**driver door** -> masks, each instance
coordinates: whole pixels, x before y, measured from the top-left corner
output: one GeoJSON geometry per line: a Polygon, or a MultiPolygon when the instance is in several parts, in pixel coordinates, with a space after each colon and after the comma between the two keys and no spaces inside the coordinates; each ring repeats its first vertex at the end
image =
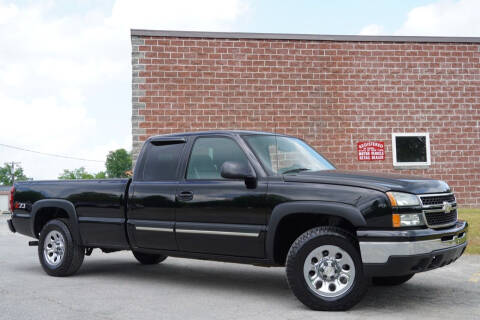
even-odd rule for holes
{"type": "Polygon", "coordinates": [[[179,249],[183,251],[214,254],[263,258],[265,254],[264,246],[265,240],[266,196],[266,184],[259,181],[256,188],[247,188],[244,180],[235,180],[222,178],[219,171],[225,161],[234,161],[249,164],[249,160],[240,146],[231,136],[198,136],[191,145],[188,160],[185,167],[184,175],[177,188],[176,201],[176,238],[179,249]]]}

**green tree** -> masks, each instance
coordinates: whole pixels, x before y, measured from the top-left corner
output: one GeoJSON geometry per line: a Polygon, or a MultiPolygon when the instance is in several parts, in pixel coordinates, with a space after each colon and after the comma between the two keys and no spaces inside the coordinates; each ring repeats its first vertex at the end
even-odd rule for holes
{"type": "Polygon", "coordinates": [[[106,179],[107,177],[106,173],[105,171],[101,171],[95,174],[95,179],[106,179]]]}
{"type": "Polygon", "coordinates": [[[72,170],[64,169],[63,173],[57,178],[60,179],[73,179],[71,180],[80,179],[106,179],[106,175],[105,171],[101,171],[95,174],[95,173],[88,173],[84,167],[79,167],[81,168],[74,169],[72,170]]]}
{"type": "Polygon", "coordinates": [[[77,168],[72,170],[64,169],[62,174],[59,175],[58,179],[106,179],[107,177],[112,178],[123,178],[128,177],[128,173],[126,173],[132,169],[132,161],[131,154],[124,149],[118,149],[114,151],[110,151],[106,159],[105,165],[106,167],[106,171],[101,171],[97,173],[93,173],[87,172],[84,167],[77,168]]]}
{"type": "Polygon", "coordinates": [[[8,163],[4,163],[4,167],[0,167],[0,184],[3,185],[11,185],[13,184],[12,177],[13,175],[15,177],[15,181],[20,181],[29,180],[29,178],[24,174],[23,169],[20,165],[15,166],[15,168],[13,171],[12,165],[8,163]]]}
{"type": "Polygon", "coordinates": [[[81,168],[74,169],[72,170],[64,169],[63,173],[57,178],[59,179],[93,179],[96,177],[92,174],[87,172],[85,168],[83,167],[79,167],[81,168]]]}
{"type": "Polygon", "coordinates": [[[123,178],[128,177],[127,172],[132,169],[132,159],[131,154],[124,149],[118,149],[114,151],[110,151],[108,155],[105,163],[107,176],[110,178],[123,178]]]}

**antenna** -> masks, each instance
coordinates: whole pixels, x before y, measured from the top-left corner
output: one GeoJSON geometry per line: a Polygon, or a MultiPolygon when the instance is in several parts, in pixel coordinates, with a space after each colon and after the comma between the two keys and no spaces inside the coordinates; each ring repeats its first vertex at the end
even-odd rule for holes
{"type": "Polygon", "coordinates": [[[277,122],[275,121],[274,129],[275,145],[275,151],[276,165],[276,169],[277,175],[279,172],[279,152],[278,147],[277,130],[277,122]]]}

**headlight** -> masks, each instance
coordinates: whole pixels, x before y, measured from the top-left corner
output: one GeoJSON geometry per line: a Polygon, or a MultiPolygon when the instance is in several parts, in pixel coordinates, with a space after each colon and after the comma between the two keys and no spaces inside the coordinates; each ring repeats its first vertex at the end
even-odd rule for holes
{"type": "MultiPolygon", "coordinates": [[[[422,213],[403,213],[399,214],[395,213],[392,216],[392,221],[393,227],[405,227],[420,226],[425,224],[422,213]]],[[[419,198],[415,195],[407,193],[397,192],[387,192],[387,195],[391,203],[392,207],[398,207],[417,206],[421,205],[419,198]]]]}
{"type": "Polygon", "coordinates": [[[420,202],[417,196],[412,194],[399,192],[387,192],[387,195],[391,203],[392,207],[411,206],[421,205],[420,204],[420,202]]]}
{"type": "Polygon", "coordinates": [[[392,217],[392,221],[393,227],[404,227],[421,226],[425,224],[423,218],[423,214],[419,213],[410,213],[408,214],[393,214],[392,217]]]}

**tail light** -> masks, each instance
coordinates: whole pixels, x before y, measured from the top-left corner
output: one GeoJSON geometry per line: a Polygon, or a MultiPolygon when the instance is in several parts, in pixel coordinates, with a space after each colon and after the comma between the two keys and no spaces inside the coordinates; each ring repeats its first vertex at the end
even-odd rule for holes
{"type": "Polygon", "coordinates": [[[10,213],[11,212],[15,211],[14,210],[14,195],[15,189],[13,186],[10,191],[9,204],[10,213]]]}

